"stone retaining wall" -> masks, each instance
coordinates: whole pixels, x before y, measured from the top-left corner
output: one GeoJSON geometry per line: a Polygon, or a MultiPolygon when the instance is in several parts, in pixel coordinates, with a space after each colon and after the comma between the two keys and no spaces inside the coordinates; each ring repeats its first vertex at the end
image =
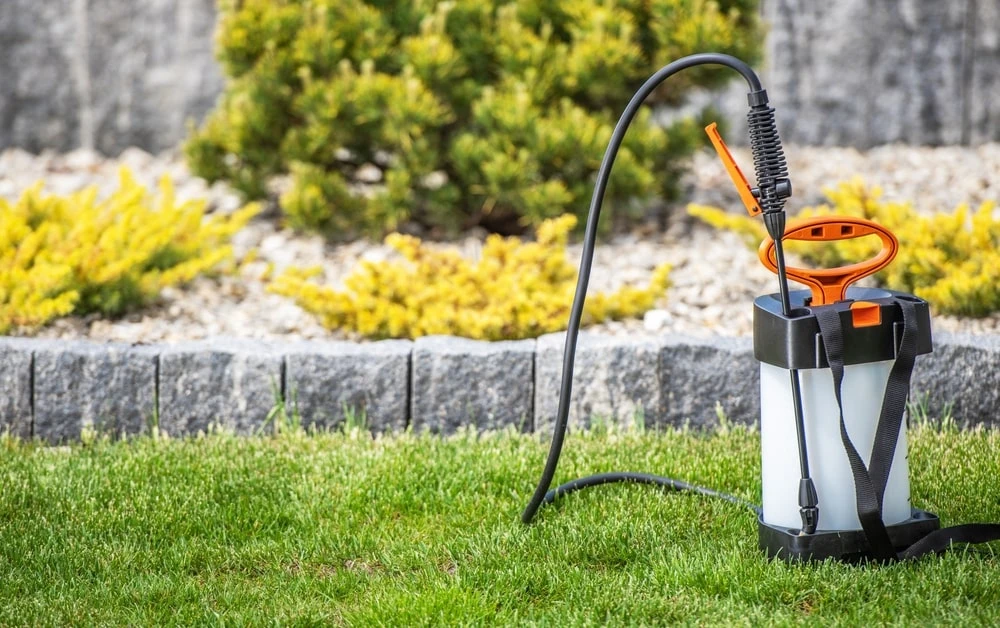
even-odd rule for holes
{"type": "MultiPolygon", "coordinates": [[[[996,0],[894,0],[885,3],[868,0],[761,0],[761,13],[768,30],[762,76],[778,114],[779,129],[787,143],[868,146],[891,142],[923,144],[978,143],[1000,140],[1000,7],[996,0]]],[[[30,150],[92,148],[113,156],[129,145],[157,151],[173,147],[186,135],[186,120],[201,121],[225,84],[212,50],[216,0],[1,0],[0,5],[0,75],[6,79],[0,94],[0,147],[19,146],[30,150]]],[[[735,83],[733,91],[715,102],[733,122],[729,141],[738,141],[745,125],[745,91],[735,83]]]]}
{"type": "MultiPolygon", "coordinates": [[[[412,428],[447,434],[467,424],[486,430],[511,426],[524,431],[551,431],[556,412],[564,335],[560,333],[525,341],[489,343],[449,337],[427,337],[413,342],[396,340],[361,344],[326,341],[280,344],[259,341],[228,339],[159,346],[0,338],[0,428],[21,437],[63,442],[78,439],[84,429],[126,435],[146,433],[155,424],[172,436],[196,433],[217,424],[243,435],[261,431],[278,403],[297,410],[305,426],[335,428],[349,415],[364,415],[369,426],[378,431],[412,428]]],[[[613,338],[582,333],[578,345],[571,416],[573,426],[586,426],[593,418],[625,424],[638,418],[649,428],[684,425],[711,426],[717,423],[717,406],[734,422],[752,424],[759,415],[759,378],[749,339],[613,338]]],[[[911,397],[926,403],[932,417],[949,409],[961,425],[1000,425],[1000,337],[941,335],[935,338],[935,353],[918,358],[911,397]]]]}

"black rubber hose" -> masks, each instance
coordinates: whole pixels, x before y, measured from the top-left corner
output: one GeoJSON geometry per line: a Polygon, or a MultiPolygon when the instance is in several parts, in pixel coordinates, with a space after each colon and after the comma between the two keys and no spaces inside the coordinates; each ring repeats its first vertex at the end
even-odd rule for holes
{"type": "Polygon", "coordinates": [[[612,472],[596,474],[570,481],[546,493],[543,504],[550,504],[559,498],[585,488],[612,483],[632,483],[658,486],[673,491],[691,492],[720,499],[749,508],[756,514],[760,514],[761,508],[757,505],[736,496],[674,479],[645,473],[627,472],[612,472]]]}
{"type": "MultiPolygon", "coordinates": [[[[559,403],[552,441],[544,469],[534,494],[522,514],[521,520],[526,524],[531,522],[539,508],[544,504],[556,470],[567,428],[577,339],[591,270],[601,208],[612,167],[627,130],[646,98],[665,80],[679,71],[698,65],[720,65],[734,69],[744,77],[751,91],[766,103],[766,99],[759,79],[750,66],[733,56],[716,53],[703,53],[683,57],[663,67],[650,77],[633,96],[616,124],[598,172],[587,221],[578,279],[569,319],[565,345],[559,403]]],[[[602,482],[630,481],[624,475],[638,476],[643,474],[617,474],[623,477],[602,482]]],[[[577,481],[588,482],[597,475],[577,481]]]]}

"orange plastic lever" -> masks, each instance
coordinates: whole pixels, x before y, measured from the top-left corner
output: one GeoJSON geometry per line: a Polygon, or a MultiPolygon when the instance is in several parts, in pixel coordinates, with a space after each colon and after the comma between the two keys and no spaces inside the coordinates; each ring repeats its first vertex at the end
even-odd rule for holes
{"type": "Polygon", "coordinates": [[[709,125],[705,129],[716,151],[724,164],[729,175],[735,186],[744,205],[751,216],[756,216],[762,212],[762,208],[753,193],[750,185],[735,161],[717,129],[717,124],[713,122],[709,125]]]}
{"type": "MultiPolygon", "coordinates": [[[[879,224],[860,218],[840,216],[823,216],[795,222],[788,225],[782,240],[827,241],[850,239],[876,234],[882,242],[882,250],[872,259],[841,267],[829,269],[812,269],[785,267],[788,278],[809,286],[812,292],[811,305],[822,305],[844,300],[848,286],[858,280],[881,270],[892,261],[898,250],[898,239],[888,230],[879,224]]],[[[767,236],[758,249],[759,257],[763,264],[773,272],[777,272],[774,240],[767,236]]]]}

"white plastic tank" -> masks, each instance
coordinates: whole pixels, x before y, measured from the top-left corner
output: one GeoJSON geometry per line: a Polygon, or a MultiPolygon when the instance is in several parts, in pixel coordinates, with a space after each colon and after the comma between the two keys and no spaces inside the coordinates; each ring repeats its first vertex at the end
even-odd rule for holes
{"type": "MultiPolygon", "coordinates": [[[[819,503],[818,530],[859,530],[853,473],[841,439],[838,406],[834,392],[832,372],[829,368],[799,369],[803,415],[810,473],[814,481],[819,503]]],[[[762,361],[761,376],[762,504],[764,523],[796,530],[802,526],[798,496],[800,472],[796,429],[789,370],[762,361]]],[[[870,458],[888,376],[894,359],[846,366],[844,371],[843,390],[844,418],[850,438],[866,464],[870,458]]],[[[884,524],[890,525],[907,520],[911,514],[907,452],[906,422],[904,417],[886,487],[882,512],[884,524]]]]}

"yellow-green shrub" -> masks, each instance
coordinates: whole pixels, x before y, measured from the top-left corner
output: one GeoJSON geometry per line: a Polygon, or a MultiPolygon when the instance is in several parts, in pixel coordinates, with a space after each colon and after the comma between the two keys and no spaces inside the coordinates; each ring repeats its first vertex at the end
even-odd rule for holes
{"type": "MultiPolygon", "coordinates": [[[[533,337],[565,328],[578,271],[566,260],[565,251],[568,234],[577,221],[571,214],[543,222],[537,229],[537,241],[526,243],[515,237],[488,236],[480,259],[474,263],[453,250],[432,250],[410,235],[390,234],[385,242],[399,252],[406,261],[364,262],[346,279],[343,292],[311,281],[319,269],[290,269],[273,282],[269,290],[294,298],[301,307],[319,316],[325,327],[349,329],[372,338],[414,338],[425,335],[446,334],[493,340],[533,337]]],[[[656,268],[648,287],[624,287],[615,293],[591,295],[586,302],[584,325],[637,315],[651,308],[668,286],[669,265],[656,268]]]]}
{"type": "Polygon", "coordinates": [[[41,182],[24,192],[16,203],[0,200],[0,334],[12,329],[27,331],[62,315],[96,312],[114,316],[154,298],[164,286],[182,284],[233,256],[228,238],[258,212],[258,206],[250,204],[230,216],[213,216],[205,220],[205,201],[176,202],[172,183],[166,176],[160,182],[158,199],[152,197],[123,167],[118,189],[106,199],[99,201],[95,187],[67,196],[44,195],[41,182]]]}
{"type": "MultiPolygon", "coordinates": [[[[291,224],[340,238],[360,229],[382,234],[406,220],[454,230],[479,224],[496,232],[540,224],[543,219],[585,209],[601,159],[619,114],[635,90],[657,67],[686,54],[709,50],[733,54],[752,62],[760,56],[762,37],[757,0],[430,0],[220,0],[216,50],[228,84],[215,109],[191,136],[185,150],[191,170],[211,181],[224,179],[253,199],[265,196],[272,176],[290,174],[281,204],[291,224]]],[[[608,191],[607,211],[624,212],[652,198],[673,196],[686,158],[705,138],[700,126],[684,120],[664,127],[644,108],[625,138],[608,191]]],[[[734,77],[731,72],[701,66],[678,75],[650,101],[674,105],[695,87],[715,87],[734,77]]]]}
{"type": "MultiPolygon", "coordinates": [[[[888,227],[900,240],[900,250],[894,262],[875,276],[878,282],[888,288],[909,292],[928,300],[938,312],[971,316],[984,316],[1000,309],[1000,220],[993,218],[995,203],[983,203],[974,213],[963,203],[950,213],[920,214],[908,203],[881,200],[881,191],[878,187],[868,188],[859,178],[824,191],[829,203],[805,209],[797,216],[802,218],[821,215],[845,215],[865,218],[888,227]]],[[[880,245],[874,237],[832,242],[825,245],[789,242],[789,250],[819,267],[841,266],[872,257],[880,245]]],[[[716,208],[693,205],[687,211],[710,225],[739,232],[751,247],[756,248],[766,235],[761,220],[738,215],[732,215],[716,208]]]]}

